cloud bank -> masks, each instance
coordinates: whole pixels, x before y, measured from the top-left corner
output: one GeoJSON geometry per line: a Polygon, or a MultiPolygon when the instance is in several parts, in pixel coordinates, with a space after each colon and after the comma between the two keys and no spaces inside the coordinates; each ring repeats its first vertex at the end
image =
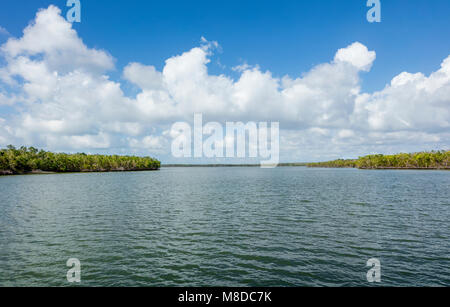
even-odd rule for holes
{"type": "Polygon", "coordinates": [[[316,66],[307,72],[299,72],[300,77],[274,77],[270,71],[263,71],[257,66],[242,65],[233,70],[240,75],[237,79],[226,75],[213,75],[208,72],[208,65],[218,44],[202,38],[199,46],[167,60],[161,72],[154,67],[140,63],[131,63],[124,67],[121,81],[111,80],[107,73],[116,68],[114,59],[107,51],[88,48],[55,5],[38,12],[34,21],[24,31],[21,38],[11,38],[0,47],[0,52],[5,64],[0,67],[0,146],[11,144],[33,145],[59,151],[74,151],[147,154],[159,156],[163,161],[173,161],[170,154],[171,124],[181,120],[192,121],[194,112],[202,113],[208,121],[279,121],[282,129],[280,147],[282,161],[309,161],[379,152],[389,152],[448,148],[450,137],[450,56],[443,60],[439,69],[427,76],[421,73],[401,72],[383,90],[372,93],[362,93],[360,74],[369,72],[376,59],[376,54],[358,41],[337,51],[335,57],[328,62],[316,66]],[[126,95],[122,89],[125,82],[132,84],[139,90],[136,96],[126,95]]]}

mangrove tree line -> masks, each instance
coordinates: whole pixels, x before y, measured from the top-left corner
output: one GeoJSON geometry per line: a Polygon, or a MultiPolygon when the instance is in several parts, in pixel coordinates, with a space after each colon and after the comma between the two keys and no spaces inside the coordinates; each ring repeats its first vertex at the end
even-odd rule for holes
{"type": "Polygon", "coordinates": [[[20,174],[34,172],[94,172],[125,171],[158,170],[161,164],[158,160],[148,157],[125,156],[111,155],[113,156],[97,155],[89,155],[82,153],[75,154],[55,153],[49,152],[31,147],[22,147],[17,149],[11,145],[4,149],[0,149],[0,174],[20,174]]]}
{"type": "Polygon", "coordinates": [[[434,151],[430,152],[421,152],[408,154],[404,153],[393,155],[370,155],[353,160],[342,160],[342,159],[333,161],[318,163],[311,163],[306,166],[313,167],[346,168],[373,169],[450,169],[450,151],[434,151]]]}

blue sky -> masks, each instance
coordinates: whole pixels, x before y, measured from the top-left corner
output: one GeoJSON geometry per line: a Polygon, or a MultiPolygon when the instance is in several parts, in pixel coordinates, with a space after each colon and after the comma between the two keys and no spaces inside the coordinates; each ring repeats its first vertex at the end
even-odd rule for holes
{"type": "MultiPolygon", "coordinates": [[[[282,128],[286,126],[286,144],[302,146],[302,151],[282,145],[284,161],[316,160],[376,152],[388,152],[442,148],[448,146],[448,127],[445,118],[434,120],[436,114],[446,115],[449,110],[447,91],[447,79],[438,83],[442,91],[424,99],[419,92],[414,97],[418,99],[403,118],[399,115],[410,99],[400,101],[406,96],[394,89],[383,90],[402,72],[412,73],[406,77],[409,82],[422,82],[414,88],[427,86],[435,78],[425,79],[434,73],[442,76],[441,65],[450,54],[450,2],[446,0],[382,0],[382,23],[369,23],[366,19],[366,0],[270,1],[266,0],[188,1],[132,1],[82,0],[82,22],[72,24],[77,35],[90,50],[98,50],[110,56],[114,65],[104,64],[102,73],[119,86],[124,93],[123,99],[133,99],[140,93],[151,91],[124,77],[126,68],[132,63],[154,68],[158,72],[163,73],[167,60],[201,47],[200,38],[204,37],[210,42],[217,42],[220,47],[209,48],[203,56],[207,56],[208,77],[222,75],[237,83],[245,73],[232,68],[244,64],[257,67],[261,76],[268,70],[280,88],[282,78],[287,75],[300,83],[310,84],[309,79],[299,80],[325,63],[334,63],[337,51],[358,42],[368,49],[363,55],[368,57],[370,51],[376,52],[376,59],[370,59],[370,68],[345,72],[349,79],[341,86],[357,80],[350,90],[351,94],[357,87],[360,91],[351,102],[344,101],[341,94],[328,98],[336,109],[348,109],[349,114],[329,113],[337,119],[331,123],[301,121],[301,115],[298,121],[280,115],[282,128]],[[330,138],[323,143],[339,143],[326,156],[319,153],[320,144],[308,146],[308,128],[330,138]],[[436,99],[436,103],[423,107],[428,122],[416,118],[428,99],[436,99]],[[353,136],[358,139],[347,144],[335,140],[336,135],[353,136]],[[366,131],[362,122],[346,127],[337,121],[365,121],[371,128],[366,131]],[[364,112],[356,106],[368,100],[364,112]],[[294,130],[305,135],[288,136],[294,130]],[[379,98],[378,91],[382,91],[383,100],[379,98]],[[303,140],[297,144],[290,139],[303,140]],[[414,77],[419,72],[424,78],[414,77]]],[[[160,143],[170,122],[167,117],[151,118],[149,126],[130,136],[126,133],[111,135],[105,127],[92,124],[92,132],[73,128],[58,132],[58,137],[84,139],[76,149],[69,147],[70,141],[60,144],[43,128],[49,125],[41,122],[49,116],[35,113],[25,81],[13,88],[0,80],[0,94],[6,97],[23,92],[29,98],[26,103],[23,96],[0,103],[0,123],[6,132],[0,133],[0,146],[9,141],[41,146],[56,150],[72,150],[145,153],[142,146],[138,149],[123,145],[125,139],[142,140],[152,134],[152,145],[157,143],[162,155],[169,161],[174,161],[160,143]],[[107,135],[108,141],[91,147],[86,139],[96,138],[107,135]]],[[[0,44],[5,44],[8,39],[21,39],[25,28],[35,19],[38,9],[56,5],[64,18],[68,9],[63,0],[27,0],[15,1],[3,0],[0,6],[0,26],[7,31],[0,31],[0,44]]],[[[264,115],[251,118],[251,105],[246,105],[241,117],[250,120],[266,119],[264,115]]],[[[34,95],[35,100],[43,104],[54,105],[54,100],[34,95]]],[[[4,56],[0,60],[0,67],[13,67],[13,63],[4,56]]],[[[304,96],[299,96],[298,111],[305,104],[317,104],[312,101],[303,102],[304,96]]],[[[62,74],[68,72],[50,63],[43,63],[62,74]]],[[[119,119],[117,126],[135,121],[119,119]]],[[[28,77],[18,73],[10,73],[17,79],[28,77]]],[[[67,50],[61,45],[55,44],[55,50],[67,50]]],[[[325,80],[330,71],[326,71],[321,75],[325,80]]],[[[26,47],[24,42],[21,50],[27,55],[26,47]]],[[[177,96],[169,88],[168,95],[177,96]]],[[[81,67],[72,67],[75,72],[81,67]]],[[[213,113],[208,118],[216,119],[213,113]]],[[[318,91],[318,84],[313,89],[318,91]]]]}
{"type": "MultiPolygon", "coordinates": [[[[336,50],[357,40],[377,52],[377,61],[370,74],[363,75],[364,89],[371,91],[380,89],[401,71],[430,73],[437,68],[450,49],[450,2],[446,0],[382,0],[382,23],[367,23],[366,16],[367,9],[365,0],[330,0],[298,1],[238,0],[216,1],[207,0],[179,1],[152,1],[134,0],[122,1],[100,0],[82,0],[82,22],[74,27],[88,46],[108,50],[117,60],[117,66],[122,67],[133,61],[154,65],[161,70],[167,57],[179,54],[197,44],[201,36],[220,42],[222,53],[216,55],[211,67],[212,73],[222,73],[223,67],[214,64],[218,61],[229,69],[243,62],[260,65],[263,70],[267,69],[279,76],[287,74],[294,76],[332,58],[336,50]]],[[[23,29],[35,16],[37,9],[53,4],[60,7],[65,15],[68,9],[64,0],[4,0],[1,5],[0,24],[15,36],[20,36],[23,29]]]]}

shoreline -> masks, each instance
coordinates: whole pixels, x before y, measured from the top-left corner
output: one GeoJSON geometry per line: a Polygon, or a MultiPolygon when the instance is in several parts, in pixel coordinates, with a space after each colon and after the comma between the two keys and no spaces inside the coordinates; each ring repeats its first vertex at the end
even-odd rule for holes
{"type": "MultiPolygon", "coordinates": [[[[71,172],[55,172],[49,171],[35,170],[28,172],[15,173],[11,171],[7,170],[0,170],[0,177],[13,176],[38,175],[74,174],[103,173],[118,173],[141,172],[150,172],[159,171],[163,168],[258,168],[261,166],[259,165],[193,165],[161,165],[161,167],[157,169],[150,169],[128,170],[104,170],[88,171],[90,170],[71,172]]],[[[408,167],[402,168],[392,167],[368,168],[346,167],[330,167],[322,166],[312,167],[304,165],[279,165],[278,167],[284,168],[289,167],[297,168],[320,169],[344,169],[367,170],[400,170],[437,171],[450,171],[450,168],[416,168],[408,167]]]]}
{"type": "Polygon", "coordinates": [[[319,166],[315,167],[307,167],[312,169],[314,168],[319,169],[317,168],[332,169],[347,169],[366,170],[413,170],[432,171],[450,171],[450,168],[422,168],[406,167],[400,168],[402,167],[388,167],[368,168],[346,167],[334,167],[319,166]]]}
{"type": "Polygon", "coordinates": [[[90,170],[71,172],[55,172],[38,170],[34,170],[29,172],[15,173],[11,171],[7,170],[0,170],[0,177],[3,176],[14,176],[35,175],[45,175],[66,174],[76,174],[97,173],[116,173],[137,172],[141,172],[158,171],[161,169],[159,168],[157,169],[150,169],[128,170],[104,170],[88,171],[90,170]]]}
{"type": "MultiPolygon", "coordinates": [[[[450,168],[422,168],[416,167],[418,168],[412,167],[390,167],[368,168],[346,167],[308,166],[305,164],[300,163],[298,164],[279,164],[278,167],[289,167],[308,168],[312,169],[316,168],[333,169],[346,169],[369,170],[425,170],[423,171],[430,170],[450,170],[450,168]]],[[[218,165],[208,164],[201,165],[201,164],[197,165],[183,164],[169,164],[167,165],[162,165],[161,168],[226,168],[249,167],[259,167],[261,166],[256,164],[254,165],[230,165],[222,164],[218,165]]]]}

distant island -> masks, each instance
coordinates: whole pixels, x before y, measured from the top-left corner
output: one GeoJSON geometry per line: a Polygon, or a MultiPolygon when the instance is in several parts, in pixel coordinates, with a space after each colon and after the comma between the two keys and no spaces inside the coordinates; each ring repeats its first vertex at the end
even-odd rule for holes
{"type": "Polygon", "coordinates": [[[355,159],[345,160],[341,159],[327,162],[315,163],[311,163],[307,164],[308,167],[329,168],[347,168],[370,169],[411,169],[434,170],[450,170],[450,151],[431,151],[433,152],[404,153],[393,155],[369,155],[355,159]]]}
{"type": "Polygon", "coordinates": [[[30,147],[22,147],[18,149],[11,145],[4,149],[0,149],[0,175],[30,174],[49,173],[91,172],[108,172],[131,171],[147,171],[160,169],[161,165],[160,161],[149,157],[123,156],[114,155],[110,156],[100,155],[89,155],[82,153],[75,154],[55,153],[45,151],[30,147]]]}
{"type": "MultiPolygon", "coordinates": [[[[358,158],[359,159],[340,159],[332,161],[315,163],[281,163],[277,165],[280,167],[299,167],[322,168],[347,168],[370,169],[409,169],[432,170],[450,170],[450,151],[431,151],[433,152],[404,153],[393,155],[370,155],[358,158]]],[[[260,167],[260,164],[166,164],[162,167],[247,167],[260,167]]]]}
{"type": "MultiPolygon", "coordinates": [[[[161,166],[165,167],[176,168],[207,168],[211,167],[218,168],[223,168],[244,167],[251,167],[260,168],[262,164],[164,164],[161,166]]],[[[278,167],[301,167],[299,166],[306,167],[308,163],[280,163],[279,162],[278,167]]]]}

